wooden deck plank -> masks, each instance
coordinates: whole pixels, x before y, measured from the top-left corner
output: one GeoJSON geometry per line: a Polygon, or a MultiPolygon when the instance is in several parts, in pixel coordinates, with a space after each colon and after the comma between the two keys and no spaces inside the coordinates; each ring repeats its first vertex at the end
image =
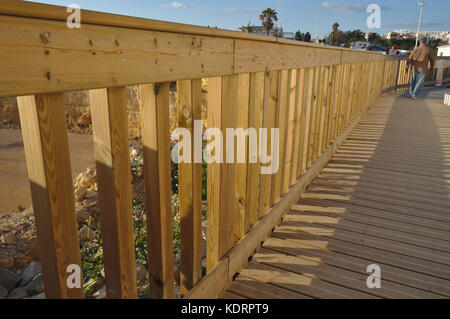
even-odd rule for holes
{"type": "Polygon", "coordinates": [[[233,284],[229,291],[233,293],[239,294],[248,298],[255,299],[271,299],[275,298],[292,299],[310,299],[310,297],[305,296],[296,292],[268,284],[264,283],[251,279],[244,276],[240,276],[233,284]]]}
{"type": "MultiPolygon", "coordinates": [[[[246,297],[253,298],[252,292],[262,290],[256,285],[264,284],[266,294],[274,294],[270,287],[282,288],[313,298],[364,298],[448,298],[450,294],[450,131],[449,123],[450,110],[437,102],[435,97],[443,91],[425,90],[423,94],[432,96],[413,101],[398,93],[384,97],[378,101],[351,134],[321,173],[272,233],[272,237],[265,241],[246,269],[242,270],[229,291],[238,291],[241,278],[251,278],[246,283],[246,297]],[[370,263],[381,266],[381,289],[370,289],[364,284],[369,274],[365,271],[370,263]]],[[[355,115],[355,109],[347,108],[341,126],[355,115]]],[[[360,101],[366,98],[350,88],[352,98],[347,102],[360,101]]],[[[354,70],[349,67],[350,78],[354,76],[354,70]]]]}
{"type": "MultiPolygon", "coordinates": [[[[325,264],[330,265],[344,269],[361,273],[366,274],[366,268],[370,260],[359,257],[343,254],[325,249],[316,249],[315,247],[302,244],[292,241],[275,238],[270,238],[264,244],[264,248],[284,253],[290,255],[315,260],[325,264]]],[[[435,277],[399,267],[387,264],[379,263],[383,270],[383,280],[387,280],[401,284],[408,283],[409,286],[439,294],[446,296],[450,296],[450,288],[449,281],[435,277]]]]}
{"type": "Polygon", "coordinates": [[[367,274],[353,271],[349,271],[336,267],[330,266],[319,261],[295,256],[289,256],[285,254],[265,249],[263,249],[254,256],[254,260],[267,265],[271,265],[298,274],[317,279],[340,286],[384,298],[436,298],[441,296],[418,289],[408,287],[384,280],[381,289],[374,290],[367,287],[366,282],[367,278],[367,274]]]}

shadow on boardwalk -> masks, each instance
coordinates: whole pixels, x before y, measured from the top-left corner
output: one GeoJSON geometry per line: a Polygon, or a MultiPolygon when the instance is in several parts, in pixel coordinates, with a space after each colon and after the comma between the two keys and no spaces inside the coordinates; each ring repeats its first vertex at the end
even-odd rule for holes
{"type": "Polygon", "coordinates": [[[231,298],[450,298],[450,108],[443,104],[443,90],[428,89],[415,101],[409,98],[407,94],[392,94],[379,99],[297,204],[292,207],[291,211],[247,267],[236,280],[224,297],[231,298]],[[381,289],[369,289],[366,284],[367,266],[375,263],[381,267],[381,289]]]}

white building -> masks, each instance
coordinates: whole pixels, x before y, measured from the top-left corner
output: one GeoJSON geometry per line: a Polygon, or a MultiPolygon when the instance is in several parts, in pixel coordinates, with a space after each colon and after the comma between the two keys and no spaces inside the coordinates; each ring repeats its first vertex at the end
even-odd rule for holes
{"type": "Polygon", "coordinates": [[[438,51],[437,56],[440,57],[438,56],[450,57],[450,44],[442,46],[440,46],[438,47],[438,51]]]}
{"type": "MultiPolygon", "coordinates": [[[[449,42],[450,44],[450,31],[420,31],[420,36],[426,36],[428,39],[430,41],[438,39],[449,42]]],[[[411,31],[407,29],[402,29],[400,30],[395,30],[392,32],[387,33],[385,36],[386,39],[392,39],[396,38],[398,39],[407,38],[411,38],[416,36],[416,33],[411,31]]]]}
{"type": "Polygon", "coordinates": [[[448,31],[421,31],[420,34],[421,36],[425,36],[430,40],[437,40],[435,39],[447,40],[447,38],[450,34],[450,32],[448,31]]]}
{"type": "MultiPolygon", "coordinates": [[[[267,35],[267,30],[265,29],[261,26],[254,26],[253,25],[251,34],[266,35],[267,35]]],[[[274,36],[276,35],[283,34],[283,32],[282,28],[275,25],[274,26],[270,31],[269,36],[274,36]]],[[[237,29],[242,32],[247,32],[245,28],[243,27],[241,27],[237,29]]]]}
{"type": "Polygon", "coordinates": [[[293,32],[283,32],[283,38],[291,40],[295,40],[295,33],[293,32]]]}

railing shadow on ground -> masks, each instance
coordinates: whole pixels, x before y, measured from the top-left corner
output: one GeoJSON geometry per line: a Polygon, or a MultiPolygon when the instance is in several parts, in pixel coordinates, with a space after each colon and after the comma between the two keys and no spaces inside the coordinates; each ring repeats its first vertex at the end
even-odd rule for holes
{"type": "Polygon", "coordinates": [[[274,233],[255,257],[258,262],[252,264],[243,274],[241,285],[251,285],[245,279],[269,278],[268,283],[297,294],[297,298],[306,297],[337,298],[347,297],[358,298],[440,298],[449,296],[450,252],[450,218],[449,212],[450,184],[450,111],[442,103],[442,90],[426,89],[416,101],[409,100],[406,94],[386,97],[376,104],[339,150],[331,161],[274,233]],[[368,267],[371,263],[381,266],[382,289],[369,289],[366,284],[368,267]]]}

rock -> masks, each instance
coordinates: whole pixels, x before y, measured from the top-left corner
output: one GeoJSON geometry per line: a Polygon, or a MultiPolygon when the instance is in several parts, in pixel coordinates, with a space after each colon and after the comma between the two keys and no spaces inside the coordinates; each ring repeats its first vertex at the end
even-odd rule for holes
{"type": "Polygon", "coordinates": [[[91,240],[95,239],[96,236],[93,230],[91,229],[86,225],[84,225],[79,231],[79,236],[80,240],[91,240]]]}
{"type": "Polygon", "coordinates": [[[131,151],[131,155],[132,159],[136,158],[139,154],[138,150],[137,150],[134,148],[132,148],[131,151]]]}
{"type": "Polygon", "coordinates": [[[0,299],[4,299],[8,296],[8,292],[9,292],[7,289],[0,285],[0,299]]]}
{"type": "Polygon", "coordinates": [[[21,281],[21,277],[14,273],[6,269],[1,268],[3,269],[0,269],[0,286],[2,286],[8,290],[9,291],[16,287],[19,282],[21,281]]]}
{"type": "Polygon", "coordinates": [[[18,269],[22,269],[30,265],[30,264],[33,260],[33,258],[31,257],[20,254],[14,258],[14,267],[18,269]]]}
{"type": "Polygon", "coordinates": [[[136,176],[140,178],[141,177],[143,177],[144,173],[143,167],[138,167],[138,169],[136,171],[136,176]]]}
{"type": "Polygon", "coordinates": [[[12,269],[14,266],[14,258],[13,256],[10,256],[0,259],[0,268],[12,269]]]}
{"type": "Polygon", "coordinates": [[[80,187],[76,188],[75,193],[75,198],[76,202],[79,202],[84,199],[86,194],[87,190],[86,186],[81,185],[80,187]]]}
{"type": "Polygon", "coordinates": [[[23,272],[21,276],[22,279],[20,283],[20,286],[25,286],[27,285],[36,277],[42,272],[41,264],[37,262],[32,262],[23,272]]]}
{"type": "Polygon", "coordinates": [[[31,242],[28,250],[28,254],[26,254],[35,260],[37,260],[39,257],[39,247],[37,239],[36,239],[31,242]]]}
{"type": "Polygon", "coordinates": [[[146,280],[148,272],[144,265],[138,262],[137,264],[136,262],[136,277],[138,282],[140,282],[146,280]]]}
{"type": "Polygon", "coordinates": [[[91,123],[91,115],[89,109],[87,112],[82,115],[81,116],[78,120],[78,125],[85,127],[89,126],[91,123]]]}
{"type": "Polygon", "coordinates": [[[27,299],[45,299],[45,294],[43,291],[42,293],[35,295],[27,299]]]}
{"type": "Polygon", "coordinates": [[[16,237],[15,233],[12,231],[9,232],[4,234],[0,236],[0,244],[4,244],[9,245],[14,244],[16,237]]]}
{"type": "Polygon", "coordinates": [[[8,298],[9,299],[21,299],[27,297],[28,295],[25,287],[19,287],[14,289],[9,293],[8,298]]]}
{"type": "Polygon", "coordinates": [[[95,292],[93,296],[97,299],[106,299],[106,286],[103,287],[96,292],[95,292]]]}
{"type": "Polygon", "coordinates": [[[85,195],[86,198],[89,199],[97,198],[98,197],[98,193],[91,190],[88,190],[85,195]]]}
{"type": "Polygon", "coordinates": [[[44,291],[43,281],[43,277],[42,274],[40,274],[31,281],[26,287],[26,291],[29,296],[33,296],[39,294],[44,291]]]}
{"type": "Polygon", "coordinates": [[[202,253],[202,258],[206,258],[207,251],[206,250],[206,242],[204,241],[203,240],[201,249],[202,253]]]}

